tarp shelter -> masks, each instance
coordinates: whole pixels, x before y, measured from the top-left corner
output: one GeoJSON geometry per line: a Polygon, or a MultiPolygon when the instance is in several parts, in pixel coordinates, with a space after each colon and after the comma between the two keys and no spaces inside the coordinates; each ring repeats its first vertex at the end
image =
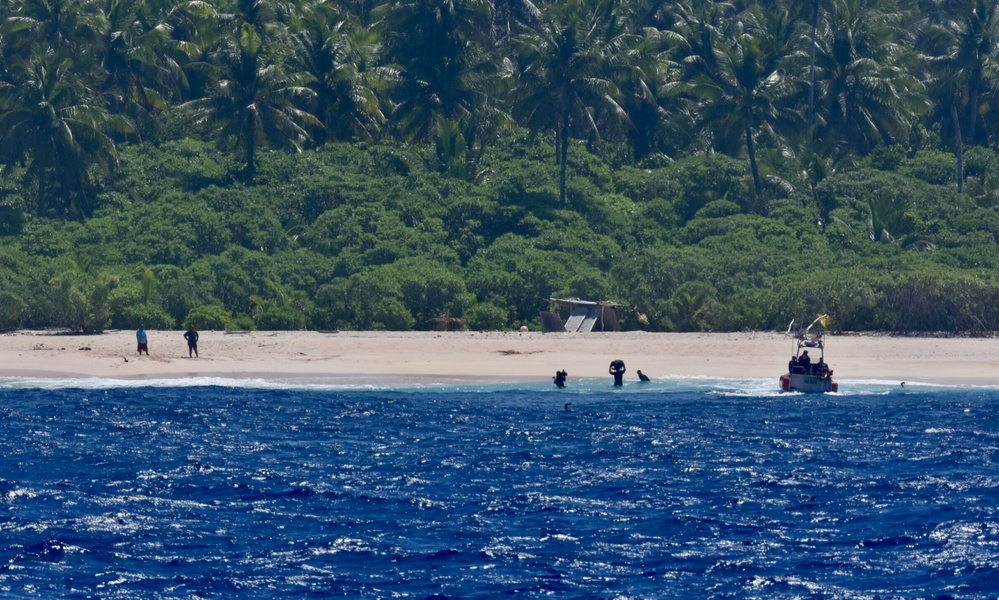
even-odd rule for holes
{"type": "Polygon", "coordinates": [[[558,313],[545,311],[541,315],[544,332],[576,332],[585,333],[595,331],[620,331],[616,315],[616,309],[619,304],[603,301],[589,301],[572,298],[568,299],[547,299],[551,303],[569,307],[569,316],[564,325],[558,313]]]}

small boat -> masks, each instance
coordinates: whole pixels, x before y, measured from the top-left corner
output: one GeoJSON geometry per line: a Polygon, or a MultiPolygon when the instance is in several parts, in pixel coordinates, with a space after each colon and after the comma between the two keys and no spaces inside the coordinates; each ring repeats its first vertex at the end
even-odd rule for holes
{"type": "Polygon", "coordinates": [[[780,390],[788,392],[815,393],[838,392],[838,384],[832,379],[833,371],[824,361],[824,341],[825,327],[828,321],[828,315],[821,315],[806,328],[796,333],[793,354],[788,366],[788,372],[779,377],[780,390]],[[817,362],[808,354],[809,350],[818,350],[819,354],[817,362]],[[819,326],[813,333],[812,328],[818,324],[819,326]]]}

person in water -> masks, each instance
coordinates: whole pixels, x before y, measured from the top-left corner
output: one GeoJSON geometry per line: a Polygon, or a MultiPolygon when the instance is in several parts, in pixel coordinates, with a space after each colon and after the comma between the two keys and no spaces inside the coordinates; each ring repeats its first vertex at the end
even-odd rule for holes
{"type": "Polygon", "coordinates": [[[136,332],[137,346],[137,350],[140,357],[144,351],[148,357],[148,342],[147,335],[142,325],[140,325],[136,332]]]}
{"type": "Polygon", "coordinates": [[[638,377],[641,382],[649,382],[650,380],[651,379],[640,370],[638,370],[637,373],[638,377]]]}
{"type": "Polygon", "coordinates": [[[609,372],[614,378],[614,386],[623,386],[623,377],[626,370],[624,361],[620,359],[615,359],[610,363],[609,372]]]}
{"type": "Polygon", "coordinates": [[[567,372],[564,370],[559,370],[553,378],[554,383],[557,387],[561,388],[565,387],[565,384],[567,376],[567,372]]]}
{"type": "Polygon", "coordinates": [[[193,356],[198,358],[198,350],[197,346],[199,335],[195,327],[192,326],[184,335],[184,337],[187,341],[189,350],[189,357],[193,356]]]}

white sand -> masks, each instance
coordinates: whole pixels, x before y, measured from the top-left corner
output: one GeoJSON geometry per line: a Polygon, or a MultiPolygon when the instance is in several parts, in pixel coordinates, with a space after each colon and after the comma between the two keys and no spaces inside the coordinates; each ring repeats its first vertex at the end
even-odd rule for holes
{"type": "MultiPolygon", "coordinates": [[[[150,356],[137,356],[134,331],[114,331],[95,336],[66,335],[48,331],[22,331],[0,335],[0,377],[56,377],[155,378],[199,376],[256,377],[293,377],[302,376],[387,378],[400,381],[419,381],[430,376],[482,381],[516,381],[549,380],[557,369],[566,369],[572,378],[607,377],[608,362],[619,357],[626,362],[630,379],[638,369],[653,377],[696,375],[727,378],[774,377],[785,372],[792,350],[792,339],[773,332],[656,334],[641,332],[572,334],[552,334],[505,332],[251,332],[245,333],[201,332],[198,358],[188,358],[186,343],[180,331],[148,331],[150,356]]],[[[867,335],[831,335],[826,338],[826,360],[838,379],[873,379],[931,383],[999,385],[999,338],[914,338],[867,335]]]]}

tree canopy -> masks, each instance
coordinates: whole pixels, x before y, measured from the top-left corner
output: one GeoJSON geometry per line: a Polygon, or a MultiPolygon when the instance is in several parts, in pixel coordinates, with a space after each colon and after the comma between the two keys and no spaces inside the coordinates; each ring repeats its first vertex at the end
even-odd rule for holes
{"type": "Polygon", "coordinates": [[[426,328],[453,317],[477,329],[535,325],[545,298],[563,294],[619,301],[624,326],[666,330],[769,328],[812,312],[829,312],[842,329],[993,331],[999,169],[997,1],[912,0],[680,0],[676,2],[439,0],[364,2],[240,0],[15,0],[0,7],[0,278],[6,300],[0,327],[61,325],[89,331],[110,327],[179,327],[191,319],[221,327],[426,328]]]}

